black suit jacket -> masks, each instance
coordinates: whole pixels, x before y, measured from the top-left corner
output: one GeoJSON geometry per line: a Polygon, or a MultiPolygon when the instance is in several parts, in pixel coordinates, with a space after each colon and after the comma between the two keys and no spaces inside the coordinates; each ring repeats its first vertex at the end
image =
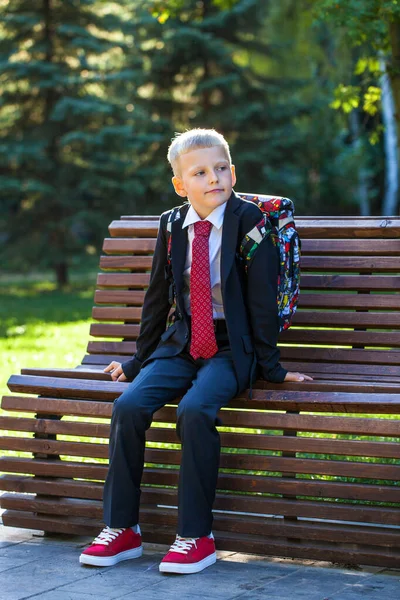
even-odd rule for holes
{"type": "MultiPolygon", "coordinates": [[[[262,217],[261,210],[253,203],[242,199],[233,191],[224,214],[221,251],[221,286],[225,317],[238,385],[238,392],[250,386],[256,376],[261,376],[272,382],[282,382],[287,372],[279,363],[280,353],[276,346],[279,329],[277,302],[277,282],[279,267],[279,252],[269,237],[262,241],[249,266],[246,274],[239,253],[240,244],[244,236],[262,217]],[[258,362],[258,371],[254,368],[258,362]]],[[[189,317],[184,309],[183,290],[184,286],[183,275],[188,243],[187,228],[181,229],[190,204],[181,207],[180,216],[172,225],[171,262],[176,294],[177,317],[172,325],[166,330],[167,317],[171,307],[169,301],[169,282],[165,275],[167,263],[167,238],[166,225],[170,211],[162,213],[153,261],[149,287],[146,293],[143,308],[140,334],[137,340],[137,351],[133,358],[121,365],[127,379],[133,379],[144,365],[156,358],[176,356],[183,350],[189,339],[189,317]]]]}

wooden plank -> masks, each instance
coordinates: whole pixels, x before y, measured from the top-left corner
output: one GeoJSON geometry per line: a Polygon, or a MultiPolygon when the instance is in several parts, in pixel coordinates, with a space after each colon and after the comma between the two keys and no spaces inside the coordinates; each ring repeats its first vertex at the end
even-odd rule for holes
{"type": "Polygon", "coordinates": [[[156,239],[154,238],[105,238],[104,240],[102,249],[107,255],[120,254],[151,254],[155,251],[156,239]]]}
{"type": "MultiPolygon", "coordinates": [[[[220,472],[217,487],[218,491],[244,492],[291,495],[333,499],[347,499],[372,502],[400,503],[400,488],[395,486],[349,483],[304,479],[298,479],[241,474],[239,478],[236,474],[220,472]]],[[[30,474],[47,477],[51,476],[58,477],[104,480],[107,472],[107,465],[63,461],[57,460],[21,459],[7,456],[0,458],[0,468],[2,472],[30,474]]],[[[142,485],[150,485],[177,486],[179,470],[168,468],[164,469],[147,467],[143,474],[142,485]]]]}
{"type": "Polygon", "coordinates": [[[367,239],[309,239],[305,238],[302,242],[302,258],[308,255],[335,255],[356,257],[361,256],[375,257],[378,256],[387,256],[391,257],[400,256],[400,239],[374,239],[373,244],[367,239]]]}
{"type": "MultiPolygon", "coordinates": [[[[255,450],[284,451],[332,455],[353,456],[400,459],[400,444],[396,442],[376,442],[357,440],[346,440],[327,438],[292,437],[276,435],[225,432],[221,432],[220,435],[222,447],[255,450]]],[[[109,426],[105,424],[96,424],[77,422],[15,417],[0,417],[0,427],[9,431],[23,431],[58,434],[98,437],[109,438],[109,426]]],[[[146,435],[147,442],[180,443],[174,428],[157,427],[153,425],[146,435]]],[[[57,410],[53,410],[53,414],[57,414],[57,410]]],[[[171,422],[175,422],[174,415],[171,422]]],[[[65,415],[65,410],[60,412],[65,415]]],[[[170,416],[165,421],[170,420],[170,416]]]]}
{"type": "Polygon", "coordinates": [[[345,256],[341,255],[335,256],[326,256],[322,255],[312,256],[302,254],[301,261],[301,269],[302,273],[310,271],[337,272],[367,273],[399,273],[399,258],[396,256],[345,256]]]}
{"type": "Polygon", "coordinates": [[[94,341],[89,341],[87,348],[88,353],[101,354],[111,354],[126,355],[125,360],[132,357],[132,356],[136,351],[136,342],[116,342],[94,341]]]}
{"type": "Polygon", "coordinates": [[[302,290],[313,289],[336,290],[347,290],[388,291],[390,292],[399,291],[400,287],[400,276],[390,275],[338,275],[334,274],[330,275],[311,275],[307,274],[301,276],[301,286],[302,290]]]}
{"type": "Polygon", "coordinates": [[[79,367],[72,369],[65,369],[45,368],[41,369],[37,368],[21,368],[21,374],[25,375],[29,375],[51,377],[69,378],[90,380],[99,381],[112,381],[109,373],[104,373],[103,368],[84,368],[79,367]]]}
{"type": "MultiPolygon", "coordinates": [[[[377,328],[382,329],[400,329],[400,314],[396,313],[380,312],[365,312],[363,313],[351,311],[347,312],[342,311],[338,312],[331,312],[299,309],[294,316],[293,325],[302,326],[316,326],[325,327],[329,326],[338,327],[354,327],[356,318],[357,327],[361,326],[373,329],[377,328]]],[[[94,306],[92,310],[92,317],[97,320],[102,321],[121,321],[129,323],[139,323],[141,318],[142,309],[139,307],[128,307],[116,306],[98,307],[94,306]]]]}
{"type": "Polygon", "coordinates": [[[376,367],[378,365],[400,365],[400,352],[397,350],[376,350],[354,349],[343,349],[331,347],[325,348],[299,348],[287,346],[280,346],[281,356],[282,360],[298,360],[318,362],[325,362],[332,363],[337,362],[345,364],[363,364],[367,365],[371,364],[376,367]]]}
{"type": "Polygon", "coordinates": [[[0,456],[0,472],[9,473],[16,473],[31,474],[40,477],[57,477],[74,479],[79,478],[100,481],[105,480],[108,469],[108,465],[104,463],[96,463],[73,461],[21,458],[10,456],[0,456]]]}
{"type": "Polygon", "coordinates": [[[341,375],[346,377],[353,376],[360,376],[383,377],[392,378],[396,381],[400,376],[400,370],[399,366],[374,365],[330,363],[298,361],[288,359],[285,363],[285,367],[292,371],[299,371],[306,370],[315,373],[319,376],[328,375],[326,376],[341,375]]]}
{"type": "MultiPolygon", "coordinates": [[[[357,290],[382,291],[394,291],[400,289],[400,276],[384,275],[323,275],[308,274],[302,275],[301,282],[302,290],[318,289],[327,290],[357,290]]],[[[97,279],[98,287],[143,289],[149,285],[150,275],[146,273],[99,273],[97,279]]]]}
{"type": "Polygon", "coordinates": [[[143,289],[149,285],[150,275],[147,273],[99,273],[97,279],[97,285],[100,287],[143,289]]]}
{"type": "MultiPolygon", "coordinates": [[[[301,264],[302,273],[310,271],[337,272],[364,273],[368,274],[372,272],[383,273],[399,273],[399,261],[397,256],[342,256],[344,255],[333,256],[315,255],[317,256],[302,255],[301,264]]],[[[128,269],[132,271],[139,272],[150,271],[152,264],[152,256],[128,255],[116,256],[100,256],[100,268],[106,270],[124,270],[128,269]]]]}
{"type": "Polygon", "coordinates": [[[63,516],[52,515],[51,517],[40,516],[33,513],[27,513],[20,511],[12,511],[8,510],[3,513],[2,517],[4,525],[10,527],[15,527],[42,530],[55,533],[63,533],[71,535],[96,535],[101,531],[104,526],[104,522],[91,519],[77,519],[74,523],[71,517],[67,519],[63,516]]]}
{"type": "Polygon", "coordinates": [[[135,272],[143,272],[150,271],[152,266],[152,256],[100,256],[100,268],[106,270],[118,270],[122,269],[124,270],[128,269],[135,272]]]}
{"type": "MultiPolygon", "coordinates": [[[[335,434],[344,434],[400,438],[400,421],[396,419],[365,418],[333,416],[280,414],[268,411],[262,412],[241,411],[224,408],[219,413],[223,427],[244,428],[262,430],[308,432],[335,434]]],[[[4,396],[2,405],[3,409],[54,415],[87,416],[91,417],[96,416],[107,418],[111,417],[112,405],[107,403],[75,400],[61,400],[41,398],[30,398],[15,396],[4,396]]],[[[176,408],[171,406],[167,406],[155,412],[153,423],[176,423],[176,408]]],[[[55,422],[51,420],[35,419],[44,423],[30,425],[36,429],[22,429],[28,431],[39,431],[39,427],[52,427],[52,434],[56,432],[53,427],[60,427],[59,434],[67,431],[61,427],[67,427],[67,423],[78,423],[84,427],[85,423],[74,421],[55,422]]],[[[1,416],[0,424],[12,424],[16,426],[20,420],[22,427],[25,422],[21,417],[11,417],[1,416]]],[[[175,434],[172,428],[173,438],[166,440],[178,444],[178,439],[175,434]]],[[[99,437],[108,437],[108,429],[99,428],[104,434],[99,437]]],[[[328,442],[334,444],[343,441],[328,438],[328,442]]],[[[400,453],[394,452],[393,457],[400,457],[400,453]]],[[[305,444],[313,438],[304,438],[305,444]]],[[[70,435],[83,435],[77,431],[70,435]]],[[[243,433],[247,440],[250,433],[243,433]]],[[[263,435],[257,431],[256,438],[263,435]]],[[[27,418],[26,422],[31,423],[32,419],[27,418]]],[[[96,437],[94,432],[88,435],[96,437]]],[[[338,454],[336,449],[332,454],[338,454]]],[[[5,426],[4,429],[13,429],[5,426]]],[[[173,404],[177,403],[177,398],[173,404]]]]}
{"type": "MultiPolygon", "coordinates": [[[[348,239],[376,238],[380,239],[385,238],[396,238],[400,237],[400,220],[395,217],[368,219],[370,220],[364,221],[358,217],[355,219],[350,219],[322,217],[315,217],[306,219],[296,218],[296,226],[299,232],[300,238],[333,238],[348,239]]],[[[109,231],[112,237],[122,237],[126,236],[135,237],[155,237],[157,234],[159,221],[145,217],[142,219],[133,221],[131,220],[115,220],[109,226],[109,231]]]]}
{"type": "MultiPolygon", "coordinates": [[[[217,493],[214,505],[214,510],[248,513],[255,513],[266,516],[270,515],[293,516],[305,517],[315,519],[324,519],[390,525],[400,526],[400,511],[394,508],[369,506],[322,501],[292,500],[277,498],[244,495],[225,494],[217,493]]],[[[1,488],[5,491],[12,491],[20,493],[34,493],[44,495],[102,500],[103,484],[92,482],[77,481],[65,479],[45,479],[29,476],[3,475],[0,479],[1,488]]],[[[141,506],[163,505],[177,506],[177,489],[147,487],[143,485],[141,497],[141,506]]]]}
{"type": "MultiPolygon", "coordinates": [[[[10,491],[22,494],[26,493],[43,495],[78,498],[83,498],[91,500],[102,500],[103,496],[103,484],[94,482],[88,482],[57,478],[43,479],[41,477],[13,475],[2,475],[0,478],[0,486],[3,491],[10,491]]],[[[2,495],[0,498],[0,506],[2,503],[2,495]]]]}
{"type": "Polygon", "coordinates": [[[120,321],[138,323],[140,322],[142,311],[142,307],[93,307],[92,312],[92,318],[101,321],[120,321]]]}
{"type": "MultiPolygon", "coordinates": [[[[396,414],[400,412],[400,394],[395,392],[398,388],[394,384],[354,385],[352,381],[344,384],[334,382],[328,385],[311,382],[309,386],[304,382],[300,383],[302,390],[299,391],[299,384],[292,383],[278,384],[272,384],[268,382],[257,382],[257,385],[265,387],[265,389],[253,389],[253,400],[249,401],[247,392],[243,392],[236,398],[240,401],[245,400],[248,408],[262,408],[283,410],[322,411],[378,413],[392,412],[396,414]],[[313,391],[312,383],[315,387],[322,387],[325,391],[313,391]],[[328,391],[333,388],[339,391],[328,391]],[[352,389],[363,390],[353,392],[352,389]]],[[[125,390],[129,383],[100,381],[94,381],[75,379],[38,377],[23,375],[12,375],[8,382],[8,387],[13,392],[34,393],[46,396],[50,394],[56,397],[81,398],[90,398],[94,400],[113,400],[125,390]]],[[[229,405],[234,406],[234,400],[229,405]]]]}
{"type": "Polygon", "coordinates": [[[144,300],[145,291],[136,290],[96,290],[94,298],[95,303],[100,304],[125,304],[134,306],[138,306],[142,307],[144,300]]]}
{"type": "MultiPolygon", "coordinates": [[[[289,522],[282,519],[261,518],[248,515],[245,521],[234,516],[215,512],[213,529],[217,531],[229,531],[239,534],[259,535],[264,537],[295,538],[305,541],[311,540],[333,542],[341,542],[344,538],[348,544],[362,544],[366,545],[395,547],[399,543],[400,532],[395,529],[343,524],[313,523],[309,521],[289,522]]],[[[6,509],[69,516],[88,517],[102,519],[102,503],[98,501],[77,499],[48,499],[18,494],[5,494],[2,498],[2,506],[6,509]]],[[[151,509],[143,507],[141,511],[141,523],[177,526],[177,512],[169,509],[151,509]]]]}
{"type": "MultiPolygon", "coordinates": [[[[368,239],[313,239],[305,238],[302,241],[302,257],[309,255],[318,255],[363,256],[373,257],[377,256],[390,257],[400,256],[400,243],[399,239],[374,239],[373,245],[368,239]]],[[[156,241],[155,236],[150,238],[105,238],[103,244],[103,250],[107,255],[118,254],[151,254],[155,250],[156,241]]]]}
{"type": "MultiPolygon", "coordinates": [[[[336,329],[310,330],[299,329],[295,326],[284,332],[284,343],[330,344],[345,345],[361,344],[366,346],[391,347],[400,347],[400,333],[394,332],[354,331],[341,331],[336,329]]],[[[90,335],[96,337],[111,338],[122,337],[125,339],[137,339],[140,331],[139,325],[133,324],[109,324],[92,324],[90,328],[90,335]]],[[[353,326],[362,326],[362,323],[358,323],[358,318],[355,314],[353,318],[354,323],[353,326]]],[[[378,322],[376,326],[380,326],[378,322]]]]}
{"type": "Polygon", "coordinates": [[[19,431],[32,432],[44,434],[58,434],[85,437],[109,438],[110,428],[108,424],[82,422],[36,418],[7,417],[0,415],[0,429],[8,431],[19,431]]]}
{"type": "MultiPolygon", "coordinates": [[[[391,310],[389,309],[399,310],[400,306],[399,294],[392,293],[388,294],[365,294],[361,295],[356,292],[346,291],[342,294],[329,292],[313,293],[308,293],[302,289],[299,299],[299,312],[303,308],[348,309],[391,310]]],[[[96,290],[95,295],[95,302],[98,304],[129,305],[142,307],[144,299],[145,292],[137,290],[106,289],[104,290],[96,290]]]]}
{"type": "Polygon", "coordinates": [[[111,361],[115,360],[122,363],[127,360],[127,356],[121,355],[115,354],[117,355],[110,355],[92,354],[90,355],[88,354],[83,357],[82,361],[82,365],[85,366],[96,365],[104,367],[104,366],[108,365],[111,361]]]}
{"type": "Polygon", "coordinates": [[[112,403],[104,402],[97,402],[93,400],[67,399],[61,399],[41,397],[13,396],[3,396],[2,401],[2,407],[4,410],[28,412],[63,416],[64,415],[87,417],[94,417],[111,418],[112,412],[112,403]]]}
{"type": "MultiPolygon", "coordinates": [[[[42,377],[27,375],[12,375],[8,382],[9,389],[14,392],[36,393],[43,395],[53,395],[57,397],[74,397],[113,400],[121,394],[129,384],[129,382],[108,381],[73,378],[42,377]]],[[[295,401],[300,393],[299,398],[304,398],[301,394],[310,393],[311,397],[319,392],[324,402],[328,401],[327,393],[334,399],[333,394],[344,392],[343,397],[345,402],[351,401],[352,397],[347,398],[348,394],[364,393],[364,407],[372,403],[375,394],[386,394],[387,402],[393,405],[400,394],[400,386],[394,383],[341,381],[308,381],[301,382],[300,388],[297,382],[288,382],[281,384],[274,384],[264,381],[258,381],[253,396],[259,398],[262,390],[268,390],[268,397],[272,400],[281,392],[291,392],[290,397],[295,401]]],[[[241,393],[238,397],[246,400],[247,394],[241,393]]],[[[266,399],[265,393],[261,398],[266,399]]],[[[286,396],[281,400],[287,400],[286,396]]],[[[271,405],[271,409],[277,407],[271,405]]]]}
{"type": "Polygon", "coordinates": [[[90,335],[94,337],[122,337],[128,339],[135,339],[138,337],[140,330],[140,326],[136,324],[96,324],[98,323],[90,325],[90,335]]]}
{"type": "MultiPolygon", "coordinates": [[[[372,329],[400,329],[400,313],[376,312],[356,312],[352,311],[346,312],[342,311],[338,312],[333,312],[309,310],[299,310],[295,314],[292,323],[297,326],[331,327],[364,327],[372,329]]],[[[114,309],[116,316],[122,308],[114,309]]],[[[134,309],[125,309],[129,311],[134,309]]]]}
{"type": "MultiPolygon", "coordinates": [[[[225,469],[248,470],[271,472],[326,475],[345,477],[390,480],[398,481],[400,477],[400,466],[396,465],[330,460],[318,460],[306,458],[291,458],[263,455],[222,452],[220,459],[220,467],[225,469]]],[[[108,444],[80,442],[69,442],[37,438],[7,437],[2,436],[0,440],[0,448],[7,450],[17,450],[54,455],[81,456],[95,458],[108,458],[108,444]]],[[[160,449],[147,447],[145,453],[145,463],[165,465],[166,464],[179,465],[181,454],[179,450],[160,449]]]]}

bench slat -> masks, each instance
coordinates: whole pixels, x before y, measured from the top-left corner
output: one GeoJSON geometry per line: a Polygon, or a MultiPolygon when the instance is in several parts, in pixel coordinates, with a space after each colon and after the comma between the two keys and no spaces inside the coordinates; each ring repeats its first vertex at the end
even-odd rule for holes
{"type": "MultiPolygon", "coordinates": [[[[368,505],[359,505],[344,503],[334,503],[325,501],[291,500],[284,498],[245,496],[217,493],[214,507],[215,511],[220,510],[271,515],[293,516],[345,521],[357,521],[361,523],[379,523],[399,526],[399,515],[396,509],[385,508],[384,513],[380,507],[368,505]]],[[[15,491],[21,493],[36,493],[53,496],[65,496],[101,500],[103,492],[103,486],[94,482],[88,482],[69,480],[40,479],[30,476],[3,475],[0,479],[2,489],[6,491],[15,491]]],[[[141,497],[142,506],[156,504],[177,506],[177,490],[173,489],[147,487],[143,485],[141,497]]]]}
{"type": "MultiPolygon", "coordinates": [[[[328,293],[308,293],[302,290],[299,299],[299,311],[303,308],[346,309],[379,310],[383,309],[388,310],[399,310],[400,306],[399,294],[359,294],[355,292],[346,294],[328,293]]],[[[131,290],[105,289],[107,290],[96,290],[95,295],[95,301],[97,304],[132,305],[143,306],[145,291],[131,290]]]]}
{"type": "MultiPolygon", "coordinates": [[[[355,412],[385,412],[400,413],[400,395],[396,384],[360,384],[352,382],[340,383],[332,382],[328,385],[315,382],[302,382],[302,391],[298,390],[298,384],[293,383],[279,384],[260,382],[262,386],[268,389],[268,400],[263,389],[253,389],[253,401],[248,400],[247,393],[238,395],[236,401],[245,401],[248,408],[257,407],[261,409],[266,401],[268,409],[289,410],[295,410],[299,408],[303,411],[315,410],[345,412],[351,410],[355,412]],[[318,387],[325,388],[326,392],[313,390],[318,387]],[[347,393],[341,394],[341,388],[347,393]],[[364,389],[369,393],[359,392],[364,389]]],[[[58,378],[37,377],[24,375],[12,375],[8,382],[9,389],[14,392],[34,393],[46,396],[50,393],[58,397],[92,398],[98,400],[113,400],[125,390],[128,383],[58,378]]],[[[233,400],[231,406],[235,405],[233,400]]]]}
{"type": "MultiPolygon", "coordinates": [[[[400,239],[375,239],[373,244],[367,239],[315,239],[305,238],[302,241],[302,256],[313,255],[326,255],[359,256],[400,256],[400,239]]],[[[103,250],[107,255],[120,254],[152,254],[155,249],[156,241],[155,237],[144,238],[122,237],[105,238],[103,244],[103,250]]]]}
{"type": "MultiPolygon", "coordinates": [[[[400,437],[400,430],[399,421],[395,419],[386,419],[315,415],[297,414],[283,414],[267,411],[254,413],[246,410],[241,411],[224,408],[219,413],[225,427],[234,427],[254,429],[330,433],[376,436],[400,437]]],[[[92,401],[44,398],[29,398],[18,396],[3,396],[2,409],[26,412],[39,412],[43,414],[111,418],[112,404],[92,401]]],[[[171,406],[166,406],[154,413],[154,423],[176,423],[176,408],[171,406]]],[[[63,425],[58,421],[48,421],[56,427],[63,425]]],[[[2,416],[7,421],[14,418],[2,416]]],[[[332,444],[340,440],[331,440],[332,444]]],[[[393,456],[400,456],[397,451],[393,456]]],[[[24,422],[19,416],[18,421],[24,422]]],[[[312,442],[312,438],[306,440],[312,442]]]]}
{"type": "MultiPolygon", "coordinates": [[[[390,272],[399,273],[399,260],[397,256],[350,256],[328,256],[322,255],[312,256],[302,254],[301,265],[301,269],[303,273],[309,271],[321,271],[328,272],[330,271],[367,273],[377,271],[383,273],[388,273],[390,272]]],[[[117,270],[150,271],[152,264],[152,256],[134,255],[124,255],[120,256],[100,256],[100,268],[107,270],[117,270]]]]}
{"type": "MultiPolygon", "coordinates": [[[[302,239],[319,237],[326,238],[354,239],[354,237],[361,238],[400,238],[400,219],[396,217],[391,217],[387,219],[374,218],[367,220],[362,220],[362,218],[353,219],[333,218],[327,217],[302,219],[301,217],[296,217],[296,226],[302,239]]],[[[146,217],[133,221],[134,220],[113,220],[109,226],[109,232],[112,237],[156,237],[159,225],[159,219],[151,219],[146,217]]]]}
{"type": "MultiPolygon", "coordinates": [[[[400,459],[400,444],[396,442],[389,442],[333,439],[329,438],[292,437],[276,435],[245,433],[240,433],[221,431],[220,436],[222,445],[226,448],[239,448],[245,450],[263,450],[289,452],[318,453],[329,455],[356,456],[382,458],[400,459]]],[[[98,424],[62,421],[43,419],[0,417],[0,427],[6,430],[82,436],[102,437],[107,438],[109,434],[109,426],[104,424],[98,424]]],[[[147,442],[180,444],[174,428],[153,427],[146,434],[147,442]]],[[[322,432],[325,427],[321,427],[322,432]]],[[[347,429],[351,429],[350,425],[347,429]]]]}
{"type": "MultiPolygon", "coordinates": [[[[397,332],[351,331],[342,331],[334,329],[325,329],[320,331],[317,329],[304,331],[304,329],[299,329],[295,326],[284,332],[280,339],[286,343],[304,343],[305,339],[308,344],[329,344],[346,345],[359,344],[373,346],[400,347],[400,337],[397,332]]],[[[140,331],[140,326],[135,324],[99,324],[95,323],[90,326],[90,335],[94,337],[122,337],[126,339],[137,339],[140,331]]],[[[359,325],[356,313],[354,316],[354,326],[359,325]]]]}
{"type": "MultiPolygon", "coordinates": [[[[302,289],[347,290],[389,291],[393,292],[400,289],[400,276],[392,275],[326,275],[306,274],[301,277],[302,289]]],[[[148,273],[99,273],[97,279],[97,283],[99,287],[144,289],[149,286],[150,276],[148,273]]]]}
{"type": "MultiPolygon", "coordinates": [[[[272,477],[265,475],[254,475],[240,474],[240,478],[235,473],[226,473],[221,471],[218,478],[217,489],[235,492],[278,494],[296,496],[336,498],[371,502],[392,503],[400,503],[400,490],[398,486],[381,485],[377,484],[345,483],[327,480],[280,477],[272,477]]],[[[10,460],[3,456],[0,460],[1,470],[5,472],[20,472],[38,475],[41,471],[47,476],[75,477],[89,477],[97,480],[104,479],[107,471],[107,465],[103,466],[103,472],[98,467],[84,463],[61,461],[48,461],[46,466],[36,460],[27,461],[19,466],[26,470],[19,471],[15,468],[18,466],[15,460],[10,464],[10,460]],[[88,473],[85,476],[80,473],[88,473]]],[[[174,468],[147,467],[144,471],[142,483],[150,485],[177,486],[179,471],[174,468]]]]}
{"type": "MultiPolygon", "coordinates": [[[[295,315],[293,321],[293,325],[300,326],[321,326],[325,327],[329,326],[344,327],[361,326],[373,329],[400,329],[400,314],[396,313],[380,312],[367,313],[365,312],[328,312],[305,310],[298,310],[295,315]]],[[[100,321],[122,321],[132,323],[139,323],[142,310],[138,307],[120,307],[93,307],[92,314],[93,318],[100,321]]]]}
{"type": "MultiPolygon", "coordinates": [[[[308,458],[291,458],[263,455],[238,453],[234,454],[223,452],[220,459],[220,467],[224,469],[306,474],[339,476],[343,477],[384,479],[397,481],[400,477],[400,466],[376,463],[372,465],[359,462],[355,462],[332,460],[319,460],[308,458]]],[[[108,444],[80,442],[69,442],[28,438],[0,437],[0,448],[6,450],[19,450],[57,455],[81,456],[95,458],[108,458],[108,444]]],[[[180,450],[159,449],[147,447],[145,453],[145,463],[162,464],[180,465],[180,450]]],[[[400,489],[398,494],[400,503],[400,489]]]]}
{"type": "MultiPolygon", "coordinates": [[[[352,526],[344,524],[337,524],[333,526],[327,523],[321,523],[311,524],[305,521],[289,522],[282,519],[261,518],[248,515],[245,524],[230,514],[215,513],[213,527],[214,531],[229,531],[276,538],[296,538],[304,540],[313,540],[335,542],[346,540],[348,544],[363,544],[394,547],[399,541],[400,532],[382,528],[369,527],[364,525],[352,526]]],[[[30,511],[47,514],[52,514],[68,516],[85,516],[102,519],[102,502],[77,499],[38,499],[34,496],[25,496],[18,494],[6,494],[2,500],[4,508],[12,510],[30,511]]],[[[143,507],[141,514],[141,523],[152,523],[156,525],[166,525],[177,526],[177,512],[166,509],[151,509],[143,507]]]]}
{"type": "MultiPolygon", "coordinates": [[[[324,500],[292,500],[285,498],[278,498],[244,495],[224,494],[220,492],[216,494],[214,510],[221,510],[250,513],[257,513],[263,515],[279,515],[293,517],[304,517],[365,523],[381,523],[388,526],[392,525],[399,526],[399,519],[398,510],[386,507],[384,513],[380,507],[366,505],[328,502],[324,500]]],[[[3,475],[0,479],[3,490],[24,493],[36,493],[53,496],[66,496],[98,500],[102,500],[103,486],[94,482],[88,482],[69,480],[40,479],[30,476],[3,475]]],[[[177,489],[157,488],[142,486],[141,505],[177,505],[177,489]]]]}

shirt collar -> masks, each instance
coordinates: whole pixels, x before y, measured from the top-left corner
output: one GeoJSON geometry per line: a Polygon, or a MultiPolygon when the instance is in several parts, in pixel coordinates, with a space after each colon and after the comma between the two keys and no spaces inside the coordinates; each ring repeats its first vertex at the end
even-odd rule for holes
{"type": "MultiPolygon", "coordinates": [[[[220,229],[222,226],[227,202],[224,203],[216,207],[208,216],[206,220],[212,223],[212,224],[216,229],[220,229]]],[[[191,204],[190,206],[183,224],[182,229],[199,221],[201,221],[201,219],[191,204]]]]}

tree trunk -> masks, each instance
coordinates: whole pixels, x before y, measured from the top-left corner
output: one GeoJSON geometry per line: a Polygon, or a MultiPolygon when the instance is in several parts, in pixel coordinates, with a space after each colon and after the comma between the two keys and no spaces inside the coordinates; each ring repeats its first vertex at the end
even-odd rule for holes
{"type": "Polygon", "coordinates": [[[382,74],[381,78],[382,100],[382,118],[384,126],[385,169],[385,194],[382,209],[382,216],[392,216],[397,214],[399,184],[398,136],[396,129],[395,109],[394,99],[386,67],[386,62],[384,58],[380,58],[380,63],[382,74]]]}
{"type": "Polygon", "coordinates": [[[56,264],[54,268],[56,276],[57,286],[58,289],[61,289],[68,285],[69,281],[68,272],[68,265],[66,261],[62,261],[62,262],[56,264]]]}
{"type": "MultiPolygon", "coordinates": [[[[358,184],[358,190],[357,195],[360,208],[360,216],[370,216],[370,206],[368,192],[368,176],[364,161],[363,162],[361,157],[357,174],[358,184]]],[[[362,150],[363,142],[360,136],[359,114],[357,110],[352,110],[349,116],[350,129],[352,133],[353,142],[352,143],[357,150],[362,150]]]]}

